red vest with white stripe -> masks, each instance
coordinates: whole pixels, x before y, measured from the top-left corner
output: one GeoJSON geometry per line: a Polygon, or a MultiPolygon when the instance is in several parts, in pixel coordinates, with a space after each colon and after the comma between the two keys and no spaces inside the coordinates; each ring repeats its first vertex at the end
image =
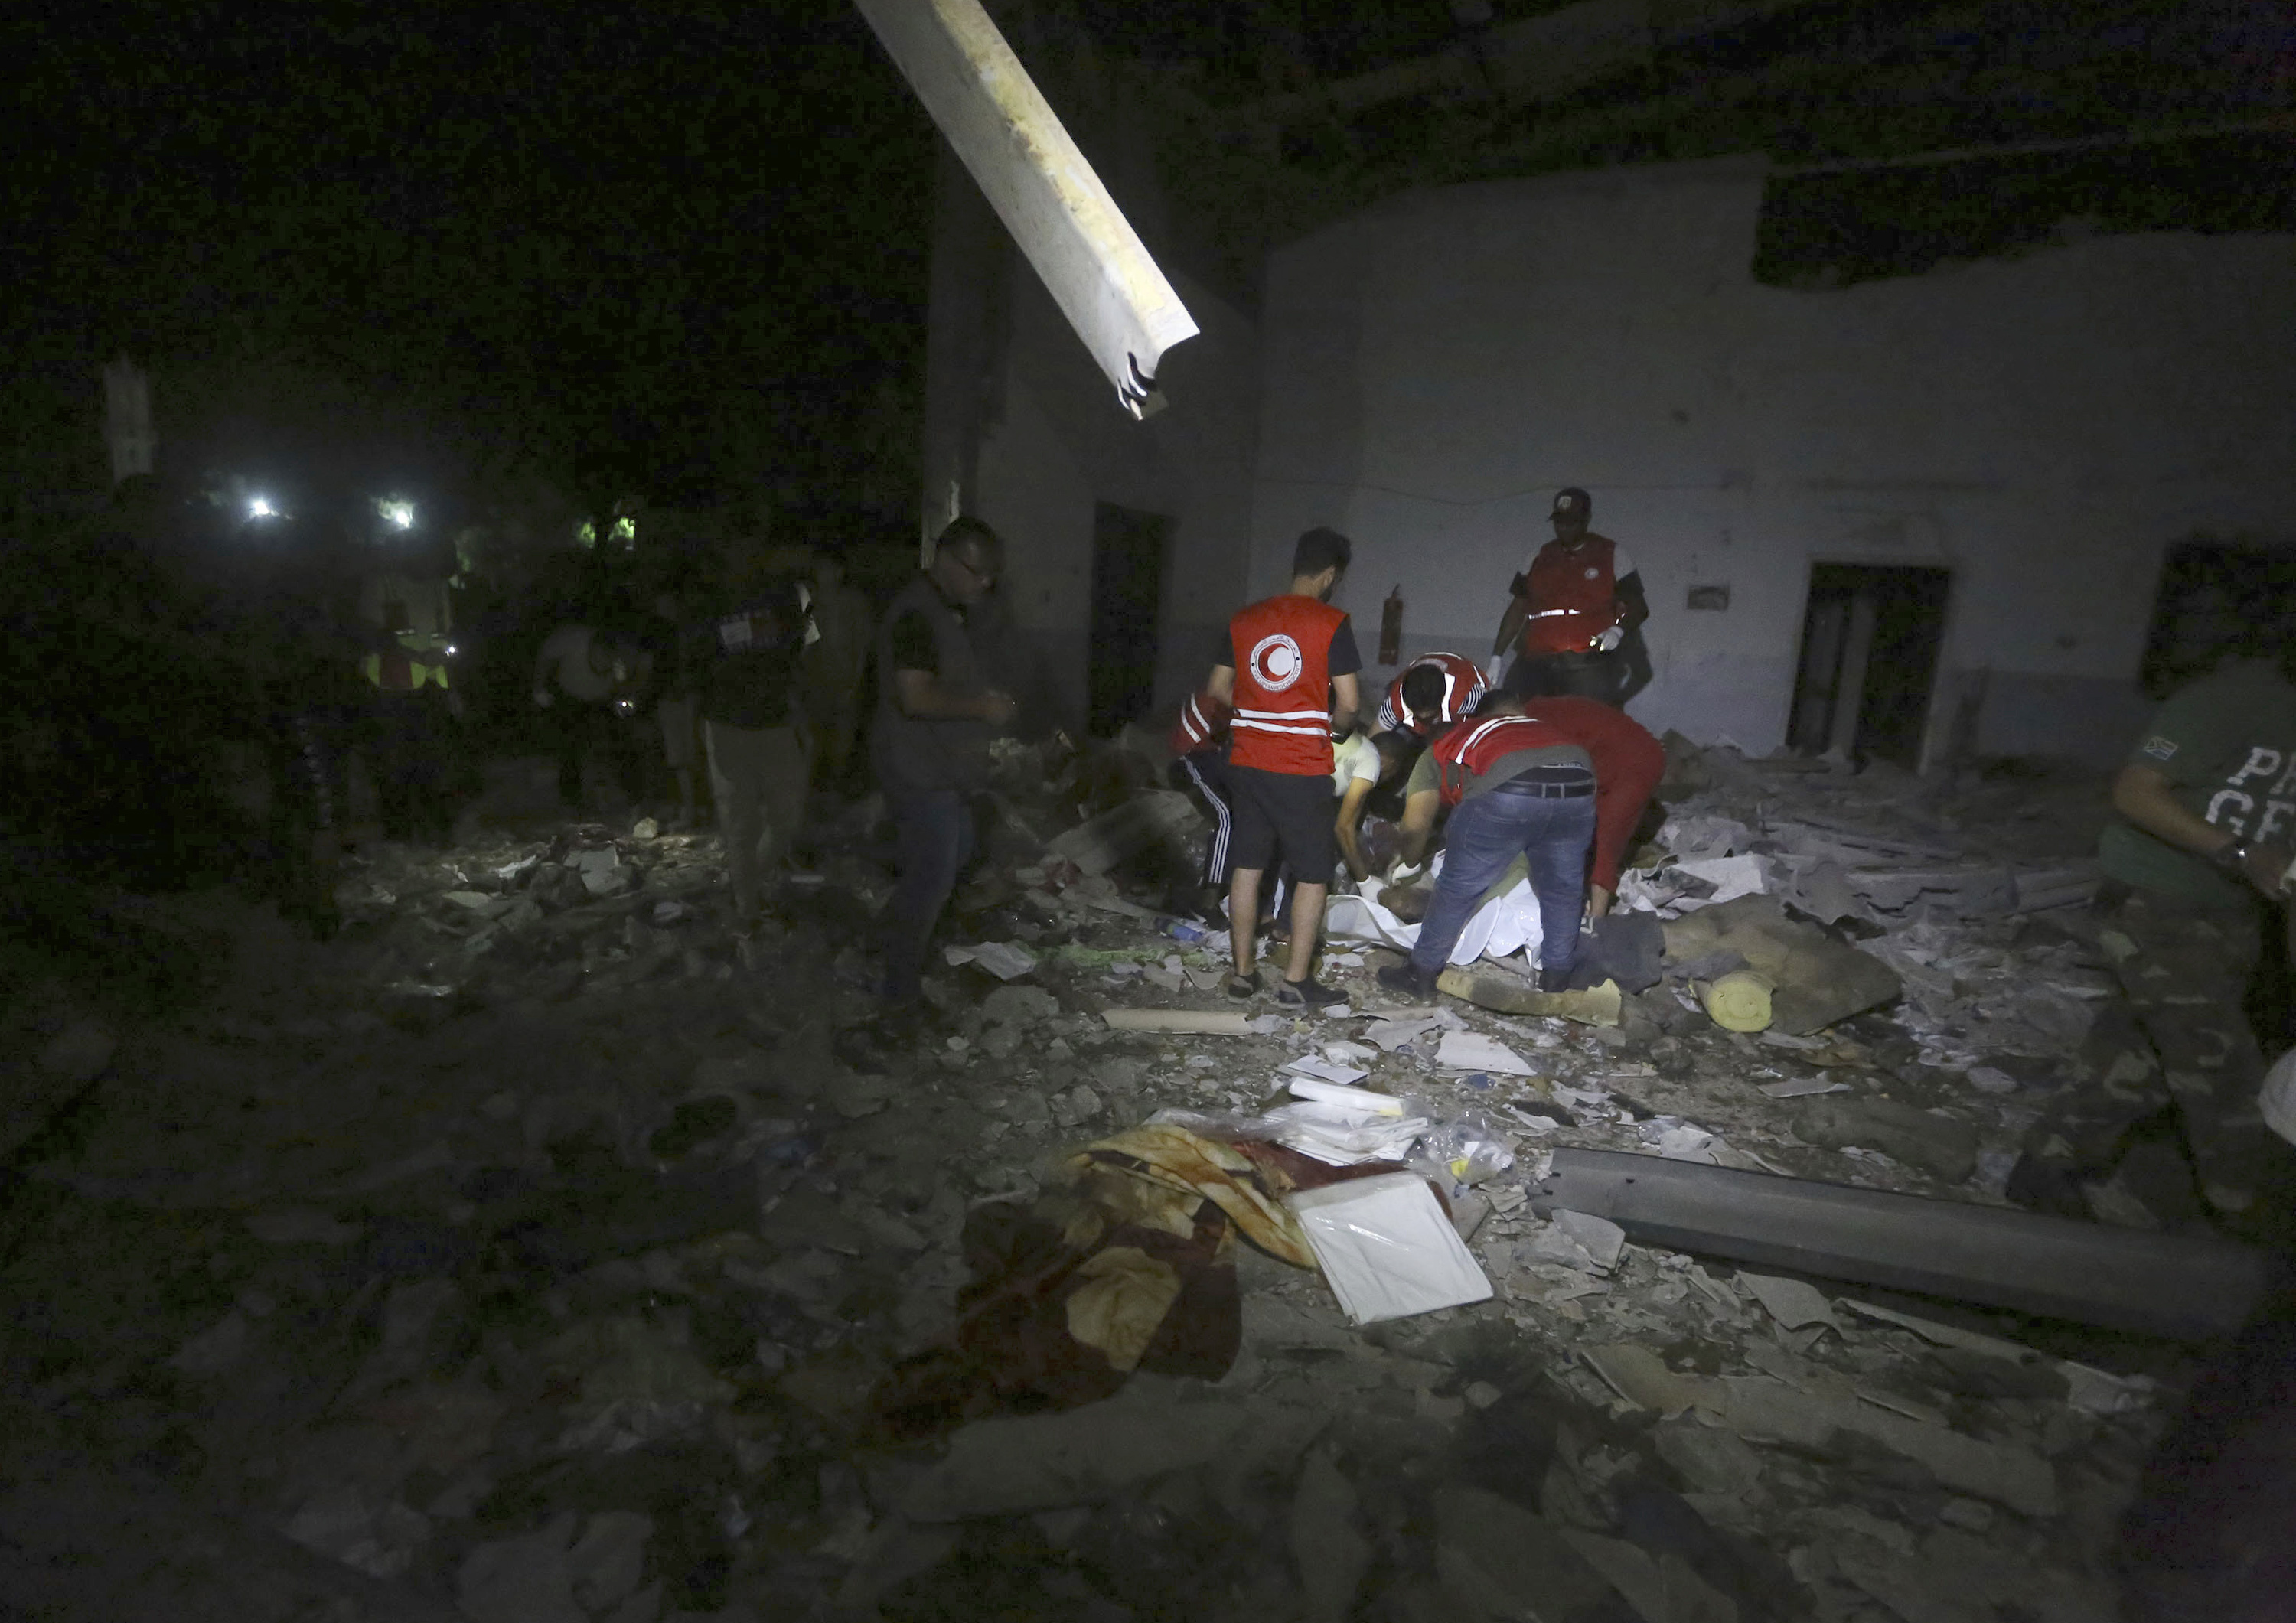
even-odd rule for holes
{"type": "Polygon", "coordinates": [[[1503,758],[1525,750],[1573,746],[1576,741],[1554,725],[1529,716],[1504,715],[1459,725],[1438,738],[1430,749],[1436,761],[1439,796],[1444,805],[1456,807],[1465,796],[1471,777],[1480,777],[1503,758]]]}
{"type": "Polygon", "coordinates": [[[1302,594],[1286,594],[1250,605],[1233,617],[1230,625],[1231,649],[1235,667],[1229,763],[1287,775],[1329,775],[1334,760],[1330,735],[1329,658],[1332,641],[1347,617],[1343,611],[1302,594]]]}
{"type": "Polygon", "coordinates": [[[1482,673],[1472,660],[1454,652],[1427,652],[1412,661],[1390,684],[1377,719],[1380,729],[1417,731],[1404,698],[1404,680],[1412,672],[1427,667],[1439,670],[1444,676],[1444,694],[1436,725],[1444,726],[1469,714],[1487,688],[1482,673]]]}
{"type": "Polygon", "coordinates": [[[1577,551],[1566,550],[1559,541],[1548,542],[1537,554],[1526,577],[1531,612],[1522,633],[1521,651],[1527,657],[1588,650],[1594,640],[1619,619],[1614,570],[1614,545],[1609,538],[1589,533],[1577,551]]]}
{"type": "Polygon", "coordinates": [[[1203,691],[1192,695],[1183,707],[1168,739],[1169,748],[1176,758],[1226,744],[1233,710],[1229,702],[1203,691]]]}

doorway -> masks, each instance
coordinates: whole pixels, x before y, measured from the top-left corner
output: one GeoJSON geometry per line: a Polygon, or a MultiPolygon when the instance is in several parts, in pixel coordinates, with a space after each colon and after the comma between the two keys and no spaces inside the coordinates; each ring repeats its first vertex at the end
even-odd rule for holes
{"type": "Polygon", "coordinates": [[[1103,503],[1095,510],[1088,682],[1088,731],[1095,736],[1109,736],[1147,713],[1152,706],[1159,650],[1158,627],[1164,570],[1171,523],[1169,517],[1103,503]]]}
{"type": "Polygon", "coordinates": [[[1818,563],[1813,566],[1788,738],[1794,752],[1838,759],[1881,759],[1919,769],[1949,598],[1950,571],[1935,568],[1818,563]]]}
{"type": "Polygon", "coordinates": [[[2198,537],[2171,545],[2166,552],[2140,676],[2145,693],[2157,701],[2232,659],[2259,656],[2275,651],[2296,623],[2296,550],[2198,537]]]}

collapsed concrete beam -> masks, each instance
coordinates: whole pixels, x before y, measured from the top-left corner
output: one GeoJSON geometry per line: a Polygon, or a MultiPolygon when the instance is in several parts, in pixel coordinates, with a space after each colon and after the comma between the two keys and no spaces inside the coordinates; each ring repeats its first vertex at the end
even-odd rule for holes
{"type": "Polygon", "coordinates": [[[1163,352],[1200,331],[1182,302],[978,0],[855,0],[865,17],[1133,415],[1140,417],[1161,406],[1154,381],[1163,352]]]}
{"type": "Polygon", "coordinates": [[[2143,1333],[2200,1340],[2237,1331],[2275,1279],[2279,1265],[2266,1253],[2218,1239],[2112,1228],[2013,1209],[1949,1202],[1629,1153],[1561,1148],[1532,1204],[1542,1214],[1562,1209],[1609,1218],[1640,1243],[2143,1333]]]}

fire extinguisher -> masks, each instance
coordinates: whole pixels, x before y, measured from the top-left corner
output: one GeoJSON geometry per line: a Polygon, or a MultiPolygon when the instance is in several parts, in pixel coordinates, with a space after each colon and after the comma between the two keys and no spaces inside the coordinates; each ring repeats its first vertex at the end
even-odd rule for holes
{"type": "Polygon", "coordinates": [[[1391,591],[1383,605],[1377,659],[1382,665],[1391,666],[1398,662],[1404,604],[1398,582],[1391,591]]]}

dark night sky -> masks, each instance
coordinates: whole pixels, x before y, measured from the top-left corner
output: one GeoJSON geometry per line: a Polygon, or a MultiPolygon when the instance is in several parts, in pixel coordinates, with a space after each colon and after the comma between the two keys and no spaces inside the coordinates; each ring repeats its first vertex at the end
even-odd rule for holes
{"type": "MultiPolygon", "coordinates": [[[[835,492],[852,484],[849,447],[884,389],[913,382],[921,357],[931,130],[856,12],[840,0],[727,7],[672,2],[644,6],[116,4],[16,25],[4,38],[24,94],[30,161],[12,167],[12,348],[30,371],[94,406],[93,362],[119,347],[156,365],[163,423],[191,415],[209,455],[258,456],[257,440],[346,460],[531,465],[581,499],[636,490],[660,503],[742,496],[761,475],[835,492]]],[[[16,439],[39,429],[37,404],[19,402],[16,439]]]]}

